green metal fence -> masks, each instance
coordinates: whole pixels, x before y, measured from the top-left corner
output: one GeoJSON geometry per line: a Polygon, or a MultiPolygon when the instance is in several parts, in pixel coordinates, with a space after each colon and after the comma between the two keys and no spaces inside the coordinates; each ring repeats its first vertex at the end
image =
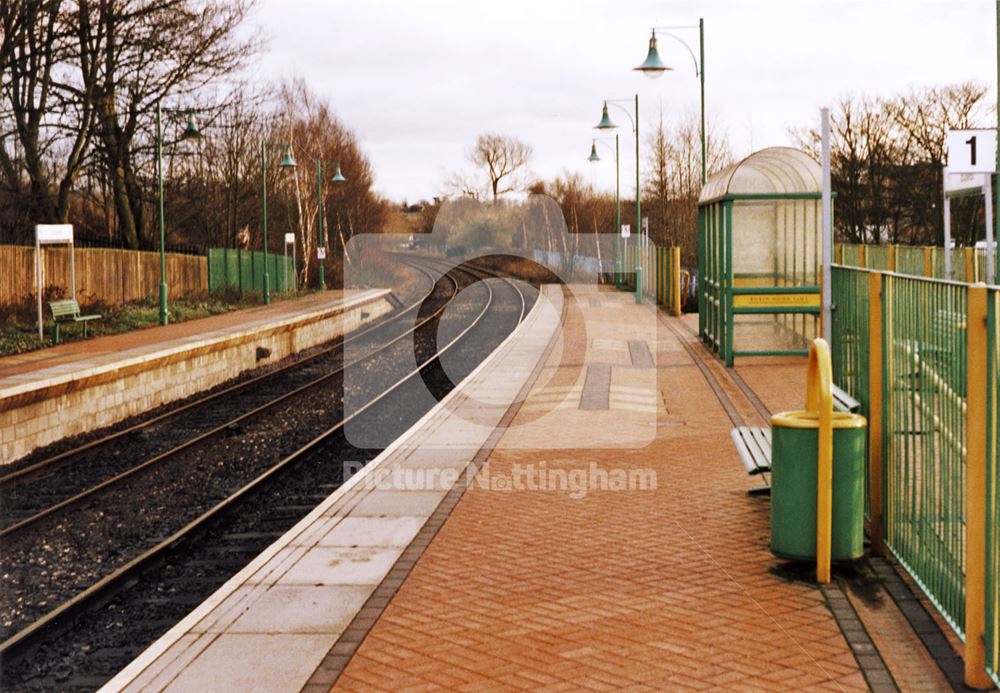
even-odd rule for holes
{"type": "MultiPolygon", "coordinates": [[[[834,307],[832,314],[832,359],[834,382],[861,404],[861,414],[869,417],[869,324],[870,320],[869,271],[835,266],[832,271],[832,299],[834,307]]],[[[865,510],[869,510],[869,456],[865,456],[865,510]]]]}
{"type": "Polygon", "coordinates": [[[964,632],[965,484],[965,389],[967,286],[957,284],[884,274],[883,291],[885,442],[885,478],[886,492],[885,525],[886,544],[960,634],[964,632]]]}
{"type": "Polygon", "coordinates": [[[898,246],[894,248],[896,253],[895,262],[895,272],[908,275],[917,276],[925,276],[925,259],[926,255],[924,247],[904,246],[898,246]]]}
{"type": "Polygon", "coordinates": [[[841,244],[842,251],[842,255],[840,259],[841,264],[856,267],[861,267],[861,260],[862,246],[859,244],[846,244],[841,244]]]}
{"type": "Polygon", "coordinates": [[[890,254],[891,250],[890,246],[885,246],[869,245],[866,249],[866,259],[865,264],[866,268],[876,269],[886,271],[891,270],[890,254]]]}
{"type": "Polygon", "coordinates": [[[266,261],[270,290],[279,292],[293,290],[295,283],[295,268],[293,258],[279,255],[239,249],[207,249],[209,291],[225,288],[235,289],[244,292],[250,291],[263,292],[264,286],[264,270],[266,261]]]}
{"type": "Polygon", "coordinates": [[[994,682],[1000,687],[1000,452],[998,440],[1000,436],[1000,290],[990,291],[988,311],[987,390],[987,459],[986,527],[987,537],[986,560],[986,603],[985,636],[986,667],[994,682]]]}
{"type": "Polygon", "coordinates": [[[670,248],[651,245],[641,246],[634,242],[623,250],[623,275],[621,283],[623,289],[635,291],[635,268],[642,267],[643,295],[657,305],[670,306],[674,300],[680,300],[674,293],[680,291],[679,281],[674,277],[670,260],[670,248]]]}

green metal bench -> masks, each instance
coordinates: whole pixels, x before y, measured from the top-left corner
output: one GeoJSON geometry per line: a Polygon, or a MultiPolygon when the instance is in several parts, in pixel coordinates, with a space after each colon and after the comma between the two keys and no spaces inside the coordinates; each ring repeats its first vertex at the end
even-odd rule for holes
{"type": "Polygon", "coordinates": [[[88,333],[88,321],[100,319],[103,317],[97,314],[91,315],[81,315],[78,302],[74,299],[65,299],[47,302],[49,307],[54,321],[54,333],[55,343],[60,343],[60,326],[62,322],[67,322],[71,321],[75,323],[82,322],[84,326],[84,336],[86,337],[88,333]]]}
{"type": "MultiPolygon", "coordinates": [[[[771,471],[771,432],[770,427],[749,427],[743,426],[731,429],[731,437],[743,463],[749,475],[754,476],[771,471]]],[[[834,410],[842,412],[855,413],[860,412],[860,403],[835,385],[832,388],[834,410]]],[[[770,495],[770,485],[752,488],[747,493],[752,496],[770,495]]]]}

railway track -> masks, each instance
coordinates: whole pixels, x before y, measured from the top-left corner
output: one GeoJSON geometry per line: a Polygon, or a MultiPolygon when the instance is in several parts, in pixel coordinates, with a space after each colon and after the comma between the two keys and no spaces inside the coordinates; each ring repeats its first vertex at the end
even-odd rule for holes
{"type": "Polygon", "coordinates": [[[177,452],[176,439],[188,442],[200,436],[218,435],[227,426],[238,422],[239,417],[260,413],[282,396],[334,376],[344,369],[336,363],[346,345],[365,340],[376,340],[385,335],[404,336],[437,317],[447,302],[429,315],[420,316],[412,327],[405,322],[431,300],[436,291],[449,291],[452,297],[461,289],[456,282],[440,288],[426,269],[415,267],[430,284],[429,291],[417,291],[418,297],[403,309],[358,332],[348,334],[301,357],[287,360],[277,367],[237,383],[227,385],[128,427],[110,432],[64,451],[0,476],[0,538],[15,533],[51,513],[61,504],[73,504],[99,485],[127,475],[137,467],[136,460],[151,460],[177,452]]]}
{"type": "MultiPolygon", "coordinates": [[[[439,320],[446,306],[454,307],[455,295],[476,294],[470,305],[447,314],[463,324],[445,329],[434,319],[417,321],[425,332],[450,335],[445,344],[429,337],[424,345],[411,344],[418,365],[398,374],[387,388],[383,380],[364,406],[337,413],[334,425],[295,443],[295,450],[259,470],[248,480],[148,548],[136,554],[9,637],[0,647],[4,663],[4,687],[25,690],[56,688],[87,690],[100,684],[276,538],[340,484],[343,460],[371,459],[379,450],[361,451],[344,440],[343,429],[349,422],[368,420],[373,427],[403,431],[424,412],[398,400],[418,381],[440,398],[454,385],[441,366],[441,355],[464,351],[477,363],[522,319],[528,304],[524,293],[513,283],[482,282],[485,273],[453,269],[452,274],[466,274],[454,286],[467,285],[468,291],[455,291],[433,315],[439,320]],[[59,639],[57,634],[73,622],[83,624],[59,639]],[[38,653],[29,659],[20,656],[27,652],[38,653]]],[[[95,493],[92,499],[107,504],[109,496],[95,493]]],[[[39,527],[55,521],[51,516],[34,524],[39,527]]],[[[349,365],[365,368],[356,361],[349,365]]]]}

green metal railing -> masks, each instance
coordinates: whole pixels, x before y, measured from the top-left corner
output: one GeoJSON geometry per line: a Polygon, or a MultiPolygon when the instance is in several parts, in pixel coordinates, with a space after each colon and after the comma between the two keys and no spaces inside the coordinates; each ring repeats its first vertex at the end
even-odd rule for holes
{"type": "Polygon", "coordinates": [[[965,548],[965,395],[967,286],[888,274],[883,277],[884,382],[885,427],[884,432],[886,504],[885,509],[885,539],[888,546],[960,635],[965,627],[965,593],[964,570],[965,548]]]}
{"type": "MultiPolygon", "coordinates": [[[[861,414],[869,417],[869,328],[870,312],[869,289],[869,272],[835,266],[832,271],[832,341],[831,350],[834,380],[837,385],[861,404],[861,414]]],[[[869,506],[869,456],[865,457],[865,506],[867,514],[869,506]]]]}
{"type": "Polygon", "coordinates": [[[998,440],[1000,436],[1000,290],[990,291],[988,302],[987,387],[987,451],[986,528],[986,603],[985,636],[986,668],[995,683],[1000,687],[1000,452],[998,440]]]}
{"type": "Polygon", "coordinates": [[[866,249],[866,261],[865,266],[868,268],[886,271],[891,270],[890,250],[890,246],[869,245],[866,249]]]}
{"type": "Polygon", "coordinates": [[[858,244],[847,244],[845,243],[840,246],[842,250],[842,255],[840,259],[840,263],[846,265],[856,267],[862,266],[862,261],[861,256],[862,250],[862,246],[858,244]]]}
{"type": "MultiPolygon", "coordinates": [[[[947,251],[942,247],[922,246],[849,244],[844,243],[836,245],[836,256],[838,264],[853,267],[861,267],[907,275],[967,282],[968,283],[985,282],[987,277],[987,251],[982,248],[954,248],[947,251]],[[946,275],[945,256],[951,254],[951,276],[946,275]]],[[[1000,249],[997,249],[994,267],[1000,277],[1000,249]]]]}
{"type": "Polygon", "coordinates": [[[620,283],[622,289],[635,292],[636,268],[642,267],[643,296],[653,301],[658,306],[672,306],[674,301],[679,301],[680,279],[674,277],[670,257],[671,248],[650,245],[640,246],[634,242],[622,250],[623,256],[622,268],[623,272],[620,283]]]}
{"type": "Polygon", "coordinates": [[[291,290],[295,284],[295,267],[292,258],[279,255],[239,249],[221,248],[223,249],[207,249],[209,291],[227,287],[237,290],[263,292],[264,285],[263,276],[266,261],[270,290],[279,292],[291,290]]]}
{"type": "Polygon", "coordinates": [[[923,247],[905,246],[894,246],[896,255],[894,266],[895,273],[917,276],[925,276],[925,252],[923,247]]]}

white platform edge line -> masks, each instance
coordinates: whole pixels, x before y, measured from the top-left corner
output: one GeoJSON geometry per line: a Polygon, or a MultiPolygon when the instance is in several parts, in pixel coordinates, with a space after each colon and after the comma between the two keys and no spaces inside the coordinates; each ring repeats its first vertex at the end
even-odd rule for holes
{"type": "Polygon", "coordinates": [[[452,399],[462,396],[477,376],[507,354],[512,343],[519,338],[526,329],[537,321],[544,304],[542,298],[554,294],[558,296],[560,305],[564,299],[560,285],[543,285],[538,298],[528,315],[500,345],[456,387],[387,448],[331,494],[307,515],[219,588],[179,622],[153,643],[100,689],[98,693],[108,693],[121,690],[138,679],[186,634],[233,594],[276,555],[304,532],[334,504],[349,493],[384,462],[392,457],[405,442],[417,435],[430,420],[446,409],[452,399]]]}
{"type": "MultiPolygon", "coordinates": [[[[65,364],[40,368],[39,371],[54,370],[64,367],[70,372],[54,374],[50,377],[0,388],[0,400],[5,399],[38,389],[67,383],[146,362],[152,358],[163,358],[178,353],[252,335],[257,331],[245,327],[241,330],[225,332],[226,328],[221,328],[204,333],[208,337],[175,345],[171,343],[191,338],[181,337],[155,344],[133,347],[135,351],[149,350],[134,356],[104,364],[96,365],[80,370],[79,365],[65,364]]],[[[350,310],[353,304],[366,304],[393,293],[388,289],[377,290],[371,289],[356,295],[341,298],[328,306],[285,317],[275,322],[268,322],[262,318],[249,324],[255,327],[264,321],[272,330],[316,317],[332,310],[350,310]]],[[[9,377],[13,378],[26,373],[20,373],[9,377]]]]}

